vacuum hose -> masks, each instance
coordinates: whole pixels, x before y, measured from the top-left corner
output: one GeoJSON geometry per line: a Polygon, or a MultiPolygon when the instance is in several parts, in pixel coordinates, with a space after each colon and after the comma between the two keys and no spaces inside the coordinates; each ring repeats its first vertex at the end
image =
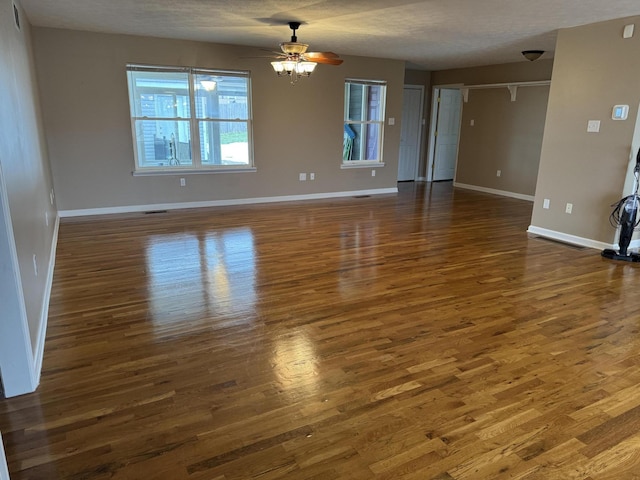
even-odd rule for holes
{"type": "Polygon", "coordinates": [[[640,198],[637,194],[633,194],[621,199],[618,203],[613,205],[615,207],[610,216],[610,222],[613,227],[621,226],[619,241],[619,255],[627,255],[627,249],[631,241],[634,230],[640,225],[640,219],[637,215],[640,198]]]}
{"type": "Polygon", "coordinates": [[[637,216],[640,203],[640,197],[638,194],[638,186],[640,179],[640,148],[636,158],[636,164],[634,170],[635,183],[633,194],[623,198],[616,203],[612,205],[613,210],[609,218],[610,224],[615,228],[621,226],[619,242],[619,256],[628,256],[627,249],[631,241],[634,230],[640,225],[640,217],[637,216]]]}

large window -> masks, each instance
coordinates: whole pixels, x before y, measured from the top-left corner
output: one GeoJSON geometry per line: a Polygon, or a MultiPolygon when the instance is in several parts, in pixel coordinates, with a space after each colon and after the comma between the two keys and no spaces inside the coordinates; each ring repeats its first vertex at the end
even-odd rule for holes
{"type": "Polygon", "coordinates": [[[251,133],[251,107],[249,73],[244,72],[172,67],[154,67],[128,64],[127,69],[136,172],[164,172],[178,170],[216,170],[245,169],[253,167],[251,133]]]}
{"type": "Polygon", "coordinates": [[[378,81],[354,80],[347,79],[345,83],[345,104],[343,146],[343,166],[356,166],[382,163],[382,146],[385,112],[386,90],[386,82],[378,81]]]}

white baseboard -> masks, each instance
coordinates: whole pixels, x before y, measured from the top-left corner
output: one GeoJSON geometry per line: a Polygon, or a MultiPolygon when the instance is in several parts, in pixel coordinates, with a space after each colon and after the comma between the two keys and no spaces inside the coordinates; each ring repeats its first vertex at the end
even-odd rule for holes
{"type": "Polygon", "coordinates": [[[505,191],[499,190],[478,186],[460,183],[454,181],[454,187],[478,191],[480,192],[509,197],[528,201],[533,202],[535,197],[534,196],[505,191]]]}
{"type": "Polygon", "coordinates": [[[534,235],[554,240],[573,245],[581,246],[600,250],[607,249],[617,249],[617,245],[606,243],[564,233],[530,225],[527,232],[534,235]]]}
{"type": "Polygon", "coordinates": [[[141,212],[157,210],[166,210],[211,207],[283,202],[297,201],[368,195],[393,194],[398,192],[397,187],[389,188],[336,192],[330,192],[311,194],[248,198],[192,202],[188,202],[164,204],[137,205],[86,209],[66,210],[59,211],[59,217],[69,217],[141,212]]]}
{"type": "Polygon", "coordinates": [[[58,214],[55,220],[48,266],[47,276],[42,307],[40,314],[40,320],[37,339],[36,348],[34,352],[34,368],[32,381],[35,386],[39,385],[41,375],[48,318],[48,314],[54,273],[60,218],[58,214]]]}

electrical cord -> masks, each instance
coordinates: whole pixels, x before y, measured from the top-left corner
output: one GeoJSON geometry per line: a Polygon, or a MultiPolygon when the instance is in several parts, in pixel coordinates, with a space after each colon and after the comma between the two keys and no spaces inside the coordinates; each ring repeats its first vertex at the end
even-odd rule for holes
{"type": "MultiPolygon", "coordinates": [[[[640,162],[637,162],[634,170],[634,174],[636,182],[635,192],[633,194],[623,198],[610,206],[615,207],[609,217],[610,224],[615,228],[622,224],[624,212],[627,211],[627,213],[637,211],[640,203],[640,197],[638,194],[638,184],[640,180],[640,162]]],[[[634,231],[640,224],[640,215],[637,219],[633,214],[632,217],[635,221],[633,225],[634,231]]],[[[638,158],[640,159],[640,152],[639,150],[638,158]]]]}
{"type": "MultiPolygon", "coordinates": [[[[612,205],[614,208],[609,218],[610,223],[612,227],[616,228],[620,225],[624,207],[627,202],[634,202],[630,209],[636,208],[640,202],[640,196],[634,194],[623,198],[618,202],[612,205]]],[[[640,224],[640,217],[634,222],[633,228],[636,229],[640,224]]]]}

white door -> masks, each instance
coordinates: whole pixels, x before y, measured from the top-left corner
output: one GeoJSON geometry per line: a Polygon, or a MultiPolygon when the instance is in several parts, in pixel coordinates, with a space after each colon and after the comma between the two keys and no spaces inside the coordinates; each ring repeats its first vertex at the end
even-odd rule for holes
{"type": "Polygon", "coordinates": [[[423,87],[419,86],[407,86],[404,87],[401,129],[401,138],[399,155],[398,174],[398,181],[416,180],[420,152],[421,134],[422,124],[423,87]]]}
{"type": "Polygon", "coordinates": [[[433,173],[432,181],[445,180],[450,180],[454,178],[457,157],[458,141],[460,127],[461,93],[458,89],[440,89],[440,99],[438,103],[438,111],[435,138],[433,173]]]}

